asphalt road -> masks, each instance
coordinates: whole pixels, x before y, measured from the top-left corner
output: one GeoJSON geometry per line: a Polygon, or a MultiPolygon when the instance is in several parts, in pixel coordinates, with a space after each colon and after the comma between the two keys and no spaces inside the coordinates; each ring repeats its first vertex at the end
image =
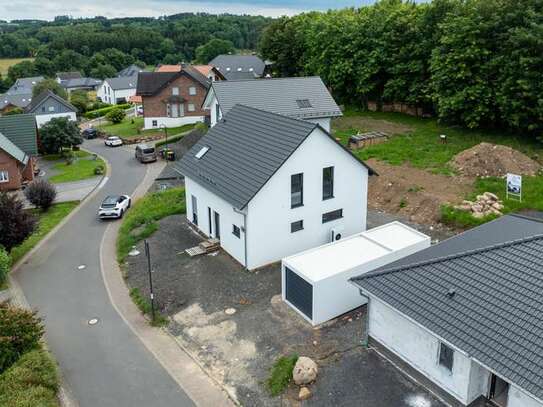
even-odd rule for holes
{"type": "Polygon", "coordinates": [[[145,166],[136,162],[132,153],[122,148],[113,149],[106,147],[99,141],[85,141],[84,147],[102,155],[110,162],[112,169],[111,177],[104,187],[81,208],[79,212],[33,255],[15,276],[22,288],[30,305],[38,310],[45,322],[48,344],[58,361],[65,381],[69,390],[82,407],[128,407],[193,406],[194,404],[134,334],[112,306],[105,288],[100,269],[99,248],[107,223],[98,220],[96,216],[97,208],[104,197],[109,194],[131,194],[144,177],[145,166]],[[99,318],[98,324],[92,326],[87,323],[91,318],[99,318]],[[80,265],[87,266],[82,270],[77,270],[80,265]]]}

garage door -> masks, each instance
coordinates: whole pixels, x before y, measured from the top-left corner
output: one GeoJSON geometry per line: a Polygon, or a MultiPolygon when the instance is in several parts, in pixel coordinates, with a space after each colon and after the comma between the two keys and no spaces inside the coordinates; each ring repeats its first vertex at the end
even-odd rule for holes
{"type": "Polygon", "coordinates": [[[310,319],[312,319],[313,289],[312,285],[288,268],[285,268],[286,299],[289,302],[310,319]]]}

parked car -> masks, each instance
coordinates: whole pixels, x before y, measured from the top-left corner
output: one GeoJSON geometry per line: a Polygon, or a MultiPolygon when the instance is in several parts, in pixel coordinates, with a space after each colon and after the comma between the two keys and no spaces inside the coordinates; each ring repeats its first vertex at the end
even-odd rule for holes
{"type": "Polygon", "coordinates": [[[130,208],[131,204],[131,198],[127,195],[110,195],[105,198],[102,203],[98,211],[98,215],[100,219],[111,218],[122,218],[125,212],[130,208]]]}
{"type": "Polygon", "coordinates": [[[155,147],[146,145],[147,144],[139,144],[136,146],[135,153],[135,158],[141,162],[142,163],[150,162],[158,160],[157,159],[157,153],[155,147]]]}
{"type": "Polygon", "coordinates": [[[94,128],[90,127],[82,131],[82,137],[86,139],[94,139],[98,137],[98,130],[94,128]]]}
{"type": "Polygon", "coordinates": [[[104,141],[104,145],[112,147],[119,146],[123,145],[123,141],[120,137],[116,136],[108,136],[104,141]]]}

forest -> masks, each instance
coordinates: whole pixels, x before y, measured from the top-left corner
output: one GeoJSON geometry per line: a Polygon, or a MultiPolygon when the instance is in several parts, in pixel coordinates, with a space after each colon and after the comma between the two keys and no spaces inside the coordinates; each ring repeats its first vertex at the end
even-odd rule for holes
{"type": "Polygon", "coordinates": [[[543,127],[543,2],[539,0],[436,0],[426,3],[396,0],[382,0],[373,5],[359,8],[307,13],[275,20],[263,32],[259,50],[265,58],[275,61],[275,74],[285,76],[318,75],[333,89],[334,95],[340,102],[364,107],[370,100],[379,104],[397,102],[421,107],[444,122],[459,124],[471,128],[502,128],[541,138],[543,127]]]}

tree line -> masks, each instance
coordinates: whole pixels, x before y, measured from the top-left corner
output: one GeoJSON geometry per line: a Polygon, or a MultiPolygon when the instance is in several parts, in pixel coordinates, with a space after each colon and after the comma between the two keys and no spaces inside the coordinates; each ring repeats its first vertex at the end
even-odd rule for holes
{"type": "Polygon", "coordinates": [[[256,49],[261,32],[272,19],[256,16],[218,15],[185,13],[159,18],[135,18],[107,19],[101,16],[89,19],[72,19],[61,15],[52,22],[25,20],[0,25],[0,58],[15,58],[34,57],[34,61],[26,61],[13,66],[8,73],[4,86],[11,84],[19,77],[37,75],[53,76],[56,72],[76,70],[80,71],[85,75],[101,79],[113,75],[119,70],[133,63],[143,66],[147,64],[175,64],[183,61],[190,62],[196,58],[197,49],[215,40],[221,40],[223,49],[225,41],[229,49],[256,49]]]}
{"type": "Polygon", "coordinates": [[[275,62],[276,75],[286,76],[320,75],[341,102],[365,106],[369,100],[382,103],[400,102],[422,107],[447,122],[456,123],[472,128],[481,127],[502,127],[539,136],[543,128],[543,2],[536,0],[437,0],[427,3],[397,0],[382,0],[371,6],[321,12],[313,12],[275,20],[264,30],[260,45],[262,56],[275,62]]]}

